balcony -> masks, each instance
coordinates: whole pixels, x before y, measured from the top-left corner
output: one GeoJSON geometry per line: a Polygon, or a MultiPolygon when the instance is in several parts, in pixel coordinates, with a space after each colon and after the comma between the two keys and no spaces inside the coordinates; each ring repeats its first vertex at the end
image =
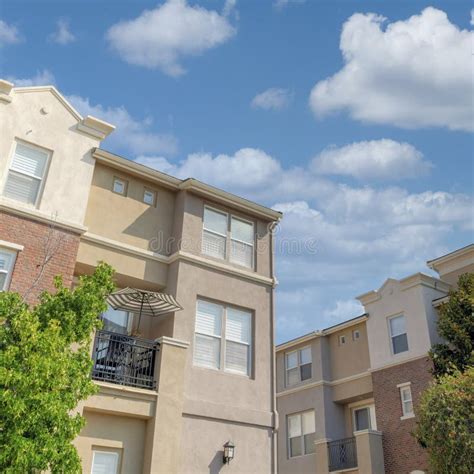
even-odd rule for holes
{"type": "Polygon", "coordinates": [[[345,470],[355,468],[357,467],[357,450],[355,436],[334,441],[328,442],[328,450],[329,472],[345,470]]]}
{"type": "Polygon", "coordinates": [[[101,330],[96,333],[93,351],[93,359],[94,363],[91,377],[95,380],[133,387],[152,390],[156,389],[155,369],[156,355],[159,350],[159,342],[133,337],[109,331],[101,330]]]}

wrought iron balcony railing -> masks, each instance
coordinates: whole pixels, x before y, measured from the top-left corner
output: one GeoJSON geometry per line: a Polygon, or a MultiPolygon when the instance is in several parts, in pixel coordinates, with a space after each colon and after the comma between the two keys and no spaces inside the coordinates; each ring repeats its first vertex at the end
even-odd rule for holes
{"type": "Polygon", "coordinates": [[[328,445],[329,469],[330,472],[353,468],[357,467],[357,455],[355,438],[352,437],[329,442],[328,445]]]}
{"type": "Polygon", "coordinates": [[[156,389],[156,383],[154,376],[156,354],[159,349],[158,342],[133,337],[117,333],[102,330],[96,333],[93,352],[93,356],[94,364],[92,374],[92,379],[123,385],[148,389],[156,389]]]}

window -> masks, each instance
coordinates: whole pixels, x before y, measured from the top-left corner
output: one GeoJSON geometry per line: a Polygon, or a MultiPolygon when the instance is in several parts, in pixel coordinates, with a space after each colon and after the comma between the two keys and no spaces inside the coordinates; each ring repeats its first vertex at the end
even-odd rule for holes
{"type": "Polygon", "coordinates": [[[414,416],[413,404],[410,383],[404,384],[399,385],[402,408],[402,414],[403,414],[402,418],[406,418],[414,416]]]}
{"type": "Polygon", "coordinates": [[[314,445],[315,437],[315,413],[313,409],[305,412],[287,416],[288,424],[288,444],[289,458],[314,453],[315,449],[314,445]]]}
{"type": "Polygon", "coordinates": [[[354,431],[366,430],[371,429],[376,429],[375,412],[375,405],[370,405],[368,406],[360,406],[352,409],[353,419],[353,425],[354,431]]]}
{"type": "Polygon", "coordinates": [[[113,186],[113,192],[118,193],[116,194],[126,195],[127,191],[127,181],[124,180],[116,177],[114,177],[113,186]]]}
{"type": "Polygon", "coordinates": [[[4,195],[9,198],[28,204],[33,205],[37,204],[49,157],[49,153],[36,147],[21,143],[17,143],[8,174],[4,190],[4,195]]]}
{"type": "Polygon", "coordinates": [[[226,253],[227,227],[227,222],[228,218],[227,214],[215,211],[205,207],[204,212],[203,235],[202,252],[210,256],[218,258],[225,259],[226,253]]]}
{"type": "Polygon", "coordinates": [[[118,474],[119,456],[118,452],[93,450],[93,454],[91,474],[118,474]]]}
{"type": "Polygon", "coordinates": [[[408,346],[407,335],[405,325],[405,319],[404,315],[400,315],[389,319],[389,324],[391,340],[393,354],[397,354],[403,352],[408,351],[408,346]]]}
{"type": "Polygon", "coordinates": [[[206,207],[204,209],[202,252],[207,255],[217,258],[224,259],[228,259],[233,263],[249,268],[254,268],[254,242],[255,238],[254,223],[206,207]],[[229,236],[229,251],[228,248],[228,234],[229,236]]]}
{"type": "Polygon", "coordinates": [[[128,312],[121,310],[115,310],[109,305],[107,310],[102,314],[103,326],[103,330],[110,331],[115,333],[124,334],[129,334],[131,331],[131,324],[133,315],[128,312]]]}
{"type": "Polygon", "coordinates": [[[155,206],[156,200],[156,192],[152,190],[145,188],[143,198],[143,202],[151,206],[155,206]]]}
{"type": "Polygon", "coordinates": [[[359,339],[360,339],[360,332],[359,330],[354,330],[352,333],[352,337],[354,342],[355,341],[359,339]]]}
{"type": "Polygon", "coordinates": [[[251,313],[235,308],[221,305],[198,299],[195,331],[194,364],[206,368],[219,369],[223,367],[225,371],[248,376],[250,372],[251,348],[251,313]]]}
{"type": "Polygon", "coordinates": [[[345,335],[341,335],[340,337],[339,335],[339,345],[344,345],[346,343],[346,339],[345,335]]]}
{"type": "Polygon", "coordinates": [[[310,379],[312,376],[312,358],[311,349],[309,346],[286,354],[285,358],[286,360],[286,382],[288,386],[310,379]]]}
{"type": "Polygon", "coordinates": [[[0,248],[0,291],[5,291],[8,289],[16,257],[16,253],[2,248],[0,248]]]}
{"type": "Polygon", "coordinates": [[[253,267],[254,243],[254,231],[253,224],[234,217],[231,217],[231,251],[230,260],[237,264],[251,268],[253,267]]]}

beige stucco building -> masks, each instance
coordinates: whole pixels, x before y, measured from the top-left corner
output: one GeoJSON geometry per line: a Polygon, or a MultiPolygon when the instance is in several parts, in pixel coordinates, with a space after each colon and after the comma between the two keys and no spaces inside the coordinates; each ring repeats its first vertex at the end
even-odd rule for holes
{"type": "Polygon", "coordinates": [[[438,273],[439,278],[420,273],[398,280],[389,278],[378,290],[371,291],[358,297],[366,310],[363,315],[333,327],[311,333],[277,346],[276,354],[277,378],[277,410],[279,415],[278,438],[278,473],[314,473],[343,472],[408,474],[424,472],[428,467],[426,454],[412,436],[416,421],[417,404],[420,396],[431,380],[428,350],[440,340],[436,330],[437,308],[447,297],[449,290],[455,286],[460,274],[474,272],[474,245],[470,245],[428,262],[428,266],[438,273]]]}
{"type": "MultiPolygon", "coordinates": [[[[0,257],[6,262],[2,289],[22,291],[33,277],[30,270],[43,256],[35,232],[48,235],[62,231],[72,238],[54,257],[54,273],[62,273],[67,281],[92,272],[99,261],[108,261],[116,270],[116,285],[172,294],[183,310],[155,317],[132,314],[110,308],[104,315],[104,330],[97,333],[91,353],[95,363],[92,375],[101,391],[78,406],[87,424],[75,442],[83,464],[83,472],[152,473],[246,472],[272,472],[276,470],[274,371],[274,274],[272,229],[281,214],[193,179],[180,180],[97,148],[114,126],[91,117],[83,118],[54,87],[17,88],[5,81],[0,82],[0,120],[5,124],[0,143],[0,210],[6,215],[0,223],[0,257]],[[223,445],[230,440],[236,445],[233,462],[223,466],[223,445]],[[25,225],[34,229],[25,234],[25,225]]],[[[51,288],[52,272],[44,274],[36,290],[51,288]]]]}

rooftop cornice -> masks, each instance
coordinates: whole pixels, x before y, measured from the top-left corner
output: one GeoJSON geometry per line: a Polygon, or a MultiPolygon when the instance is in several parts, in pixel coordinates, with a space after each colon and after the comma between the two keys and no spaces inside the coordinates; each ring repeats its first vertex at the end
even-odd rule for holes
{"type": "Polygon", "coordinates": [[[446,263],[461,256],[467,255],[474,252],[474,244],[469,244],[469,245],[453,251],[449,253],[431,260],[427,261],[427,266],[432,269],[436,270],[438,266],[446,263]]]}

